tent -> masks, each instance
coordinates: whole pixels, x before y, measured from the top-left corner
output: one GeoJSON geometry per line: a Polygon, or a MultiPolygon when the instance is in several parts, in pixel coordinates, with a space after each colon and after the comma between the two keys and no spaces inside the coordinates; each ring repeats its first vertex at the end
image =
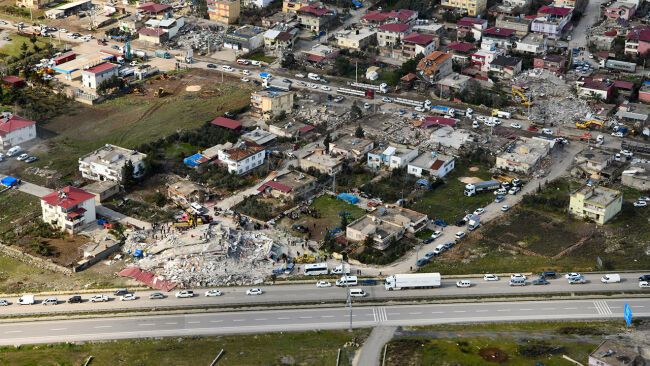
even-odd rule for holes
{"type": "Polygon", "coordinates": [[[184,164],[190,168],[194,168],[200,165],[201,163],[201,159],[203,158],[203,154],[198,153],[184,159],[184,164]]]}
{"type": "Polygon", "coordinates": [[[347,193],[342,193],[338,195],[337,198],[347,202],[351,204],[355,204],[359,202],[359,198],[354,195],[347,193]]]}
{"type": "Polygon", "coordinates": [[[9,176],[7,176],[1,179],[0,182],[1,184],[8,187],[12,187],[18,185],[20,182],[21,181],[17,178],[9,176]]]}

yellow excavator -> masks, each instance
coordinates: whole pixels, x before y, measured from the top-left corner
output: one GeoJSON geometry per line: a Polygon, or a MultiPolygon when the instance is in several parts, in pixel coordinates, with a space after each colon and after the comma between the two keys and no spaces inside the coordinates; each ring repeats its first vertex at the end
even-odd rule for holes
{"type": "Polygon", "coordinates": [[[532,103],[525,94],[528,88],[516,85],[512,85],[511,91],[512,91],[513,100],[527,107],[531,105],[532,105],[532,103]]]}
{"type": "Polygon", "coordinates": [[[590,119],[588,120],[580,121],[576,121],[575,125],[576,125],[577,128],[584,129],[602,128],[604,124],[604,122],[596,119],[590,119]]]}

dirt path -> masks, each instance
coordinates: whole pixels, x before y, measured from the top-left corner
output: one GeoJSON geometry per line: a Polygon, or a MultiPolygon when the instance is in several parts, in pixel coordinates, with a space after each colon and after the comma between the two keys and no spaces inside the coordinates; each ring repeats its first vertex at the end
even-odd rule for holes
{"type": "Polygon", "coordinates": [[[353,366],[377,365],[381,365],[381,360],[383,355],[384,345],[392,339],[397,327],[377,326],[379,327],[374,327],[369,337],[359,351],[357,352],[353,361],[353,366]]]}

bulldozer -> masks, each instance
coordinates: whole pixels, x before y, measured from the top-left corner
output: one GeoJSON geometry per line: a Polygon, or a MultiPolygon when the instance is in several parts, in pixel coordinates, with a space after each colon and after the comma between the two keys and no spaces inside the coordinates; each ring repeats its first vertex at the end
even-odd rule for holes
{"type": "Polygon", "coordinates": [[[577,128],[584,129],[602,128],[604,124],[604,122],[596,119],[590,119],[588,120],[580,121],[576,121],[575,125],[576,125],[577,128]]]}
{"type": "Polygon", "coordinates": [[[512,92],[513,100],[527,107],[532,105],[532,103],[528,98],[525,93],[526,93],[527,89],[528,88],[516,85],[512,85],[511,92],[512,92]]]}

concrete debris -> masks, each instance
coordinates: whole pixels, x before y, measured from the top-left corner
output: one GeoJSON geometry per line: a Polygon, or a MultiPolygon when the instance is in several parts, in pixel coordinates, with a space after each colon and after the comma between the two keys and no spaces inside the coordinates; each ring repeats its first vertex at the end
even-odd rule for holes
{"type": "Polygon", "coordinates": [[[175,38],[167,43],[166,45],[174,49],[187,49],[191,48],[199,53],[199,54],[204,55],[208,53],[208,47],[211,52],[220,51],[223,45],[223,36],[225,32],[224,28],[216,25],[205,25],[189,22],[183,27],[175,38]]]}

